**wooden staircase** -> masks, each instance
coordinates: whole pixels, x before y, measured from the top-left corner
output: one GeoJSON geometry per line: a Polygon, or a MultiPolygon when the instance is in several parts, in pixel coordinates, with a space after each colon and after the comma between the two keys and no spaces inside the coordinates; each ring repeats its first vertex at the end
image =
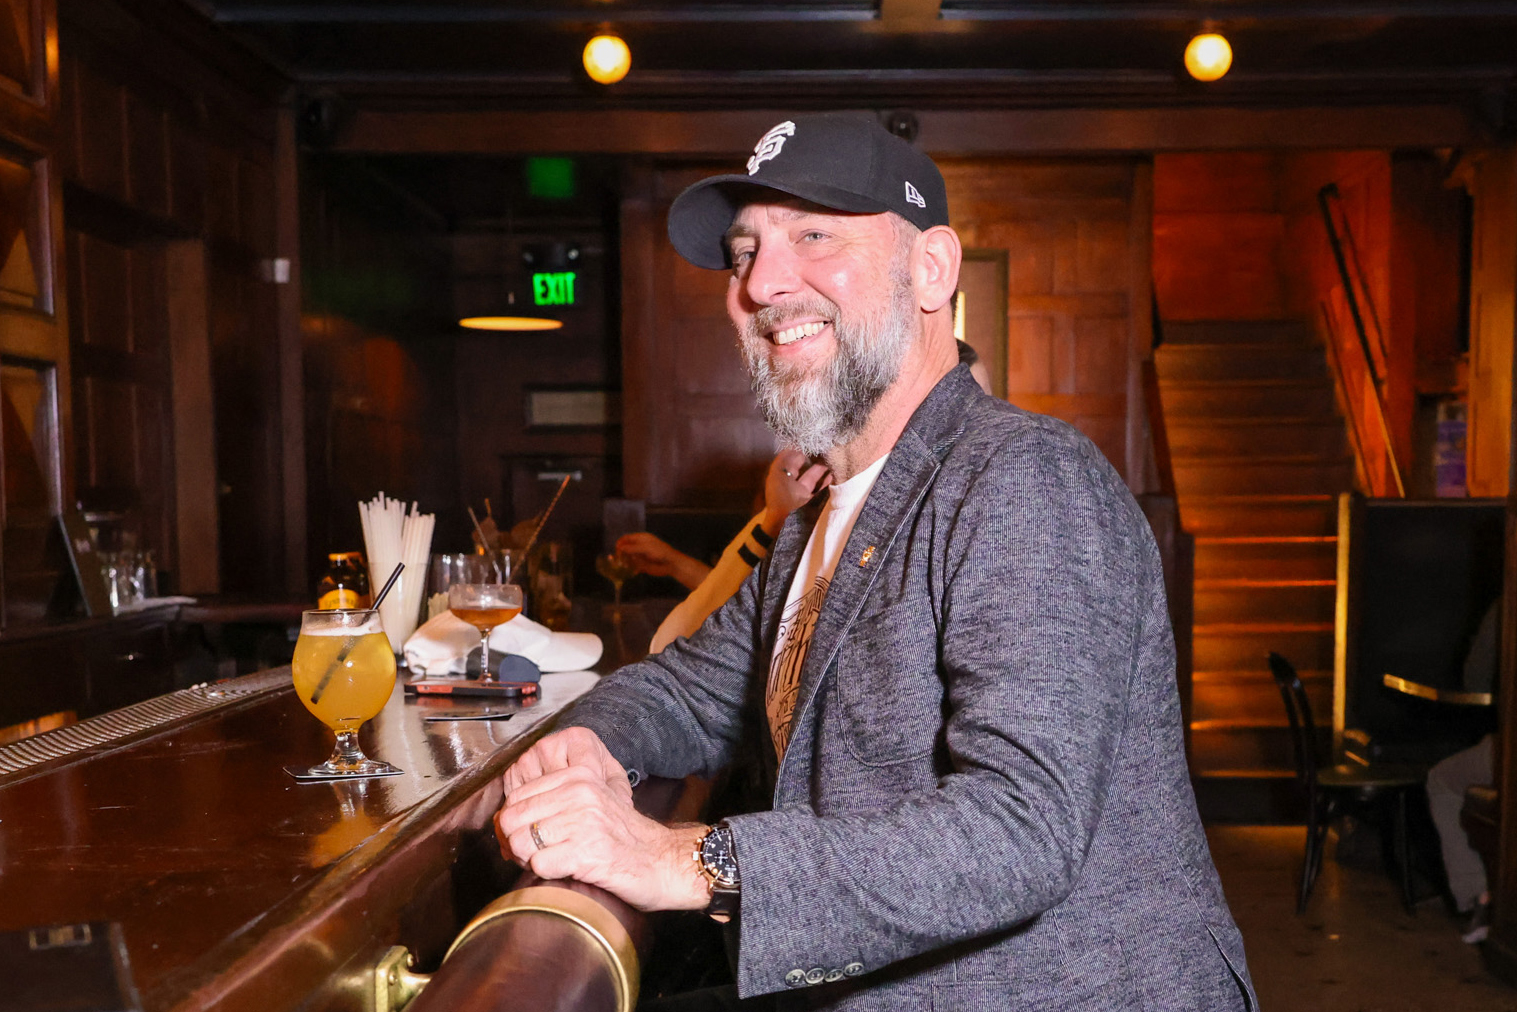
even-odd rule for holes
{"type": "Polygon", "coordinates": [[[1200,791],[1203,782],[1282,781],[1293,775],[1287,720],[1265,658],[1272,649],[1288,657],[1299,670],[1320,723],[1331,721],[1337,494],[1353,488],[1354,466],[1324,353],[1305,326],[1292,322],[1165,323],[1156,359],[1182,523],[1196,539],[1192,767],[1200,791]]]}

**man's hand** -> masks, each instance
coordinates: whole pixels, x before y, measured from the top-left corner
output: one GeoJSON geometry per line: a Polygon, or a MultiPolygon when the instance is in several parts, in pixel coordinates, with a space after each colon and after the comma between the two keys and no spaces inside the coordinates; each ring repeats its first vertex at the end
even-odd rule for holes
{"type": "Polygon", "coordinates": [[[524,785],[540,779],[549,774],[569,768],[581,768],[606,783],[611,790],[625,799],[630,806],[632,790],[625,768],[614,758],[594,732],[584,728],[572,727],[545,736],[519,757],[503,775],[503,791],[508,798],[524,785]]]}
{"type": "Polygon", "coordinates": [[[588,766],[574,765],[551,772],[509,792],[504,806],[496,815],[495,826],[503,852],[545,879],[570,878],[602,887],[640,910],[703,909],[709,901],[709,889],[692,856],[706,826],[687,824],[667,827],[636,812],[627,792],[616,789],[588,766]]]}

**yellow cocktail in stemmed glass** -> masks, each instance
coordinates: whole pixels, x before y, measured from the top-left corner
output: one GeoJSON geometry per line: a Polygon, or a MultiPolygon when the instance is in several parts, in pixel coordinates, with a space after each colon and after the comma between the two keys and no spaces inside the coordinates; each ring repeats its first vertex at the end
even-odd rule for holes
{"type": "Polygon", "coordinates": [[[286,767],[297,778],[328,779],[394,775],[402,772],[391,764],[364,756],[358,741],[359,728],[381,711],[393,691],[396,678],[395,658],[376,610],[305,611],[292,662],[294,690],[304,706],[336,734],[336,744],[330,759],[308,769],[286,767]]]}

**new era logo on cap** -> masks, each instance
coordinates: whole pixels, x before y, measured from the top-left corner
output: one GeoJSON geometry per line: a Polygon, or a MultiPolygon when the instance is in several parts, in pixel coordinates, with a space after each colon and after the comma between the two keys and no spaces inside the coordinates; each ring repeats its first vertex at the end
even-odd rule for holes
{"type": "Polygon", "coordinates": [[[782,149],[786,138],[795,135],[795,123],[787,120],[775,126],[766,132],[754,148],[754,155],[747,160],[748,175],[754,175],[762,163],[776,157],[782,149]]]}
{"type": "Polygon", "coordinates": [[[866,113],[814,113],[793,116],[769,128],[760,138],[746,164],[746,172],[711,176],[690,186],[674,201],[669,214],[669,236],[678,252],[696,266],[717,269],[729,266],[725,234],[744,204],[765,198],[762,191],[798,198],[838,212],[865,214],[892,212],[921,229],[948,224],[946,189],[939,169],[926,154],[889,132],[875,117],[866,113]]]}

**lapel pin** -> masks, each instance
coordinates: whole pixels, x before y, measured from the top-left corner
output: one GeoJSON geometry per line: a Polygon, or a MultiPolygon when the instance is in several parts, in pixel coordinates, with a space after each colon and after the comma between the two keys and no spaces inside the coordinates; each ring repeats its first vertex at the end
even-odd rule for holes
{"type": "Polygon", "coordinates": [[[870,545],[863,552],[859,561],[859,567],[867,566],[872,559],[876,550],[876,546],[870,545]]]}

